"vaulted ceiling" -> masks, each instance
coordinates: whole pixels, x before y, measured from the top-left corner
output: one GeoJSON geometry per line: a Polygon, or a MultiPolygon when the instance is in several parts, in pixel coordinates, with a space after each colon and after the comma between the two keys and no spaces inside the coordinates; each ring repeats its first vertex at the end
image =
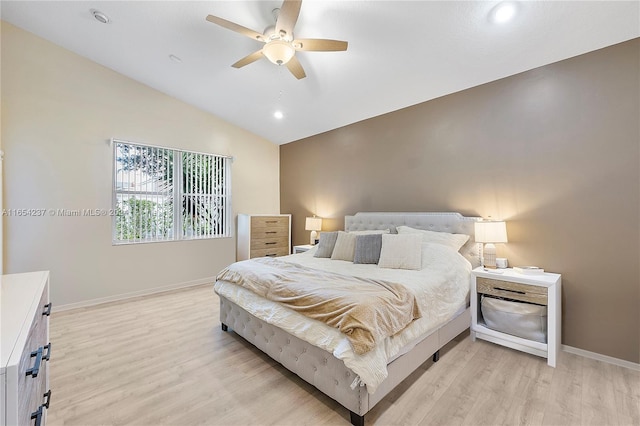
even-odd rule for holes
{"type": "Polygon", "coordinates": [[[284,66],[277,66],[263,59],[237,70],[229,65],[262,47],[261,43],[206,21],[206,16],[212,14],[261,32],[275,21],[272,10],[281,6],[281,1],[2,1],[0,12],[2,19],[140,82],[211,113],[278,144],[290,142],[369,118],[640,36],[640,3],[636,1],[515,1],[517,13],[510,22],[497,23],[490,19],[498,1],[348,1],[304,0],[295,30],[295,38],[325,38],[349,41],[346,52],[298,52],[296,56],[306,71],[306,78],[297,81],[284,66]],[[100,11],[110,18],[110,24],[100,24],[91,13],[92,9],[100,11]],[[283,113],[283,119],[274,118],[275,110],[283,113]]]}

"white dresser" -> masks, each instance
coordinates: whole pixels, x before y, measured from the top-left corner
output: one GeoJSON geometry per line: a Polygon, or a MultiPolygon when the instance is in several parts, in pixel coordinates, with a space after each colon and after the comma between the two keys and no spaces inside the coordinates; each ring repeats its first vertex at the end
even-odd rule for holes
{"type": "Polygon", "coordinates": [[[49,341],[49,317],[51,310],[49,299],[49,271],[0,276],[0,426],[44,425],[51,395],[49,385],[48,362],[51,352],[51,345],[49,341]]]}

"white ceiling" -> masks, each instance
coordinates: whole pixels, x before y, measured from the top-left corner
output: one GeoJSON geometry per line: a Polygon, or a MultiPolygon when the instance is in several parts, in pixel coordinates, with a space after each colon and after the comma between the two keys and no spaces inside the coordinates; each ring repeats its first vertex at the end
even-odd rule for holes
{"type": "Polygon", "coordinates": [[[490,11],[499,1],[348,1],[307,0],[303,2],[295,33],[296,38],[327,38],[349,41],[347,52],[298,52],[297,56],[308,74],[306,79],[296,80],[285,67],[278,67],[264,59],[240,69],[230,68],[231,64],[261,47],[261,43],[205,21],[207,14],[219,16],[260,32],[273,23],[272,9],[281,6],[281,1],[3,1],[0,10],[2,19],[165,93],[209,112],[278,144],[286,143],[587,52],[640,36],[640,2],[636,1],[520,1],[517,17],[507,24],[494,24],[489,18],[490,11]],[[100,24],[91,16],[90,9],[98,9],[113,19],[109,25],[100,24]],[[284,112],[286,118],[277,121],[272,114],[278,109],[284,112]],[[169,59],[170,53],[182,59],[180,64],[169,59]]]}

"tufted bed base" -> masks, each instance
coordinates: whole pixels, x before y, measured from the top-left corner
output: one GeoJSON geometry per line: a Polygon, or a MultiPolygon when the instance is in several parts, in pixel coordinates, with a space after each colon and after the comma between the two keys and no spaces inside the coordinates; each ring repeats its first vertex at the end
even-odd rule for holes
{"type": "Polygon", "coordinates": [[[429,358],[433,356],[434,361],[438,360],[439,349],[470,327],[470,312],[469,308],[432,333],[405,354],[397,358],[388,365],[388,377],[378,388],[374,394],[369,394],[364,386],[359,386],[352,390],[350,386],[356,375],[329,352],[314,346],[252,315],[234,303],[220,295],[220,318],[223,330],[227,331],[229,327],[239,335],[291,371],[349,410],[352,424],[357,425],[364,425],[364,415],[385,396],[429,358]]]}

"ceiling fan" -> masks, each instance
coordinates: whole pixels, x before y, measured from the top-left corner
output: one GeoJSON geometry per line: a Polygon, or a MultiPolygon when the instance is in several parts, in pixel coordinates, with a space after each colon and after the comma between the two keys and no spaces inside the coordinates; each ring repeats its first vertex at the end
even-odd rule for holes
{"type": "Polygon", "coordinates": [[[241,59],[231,66],[235,68],[241,68],[260,59],[264,56],[271,62],[277,65],[285,65],[298,80],[306,77],[303,67],[295,56],[296,51],[347,51],[348,42],[343,41],[324,39],[294,39],[293,30],[298,19],[302,0],[285,0],[277,15],[275,25],[267,27],[263,34],[216,16],[208,15],[206,20],[266,44],[261,49],[241,59]]]}

